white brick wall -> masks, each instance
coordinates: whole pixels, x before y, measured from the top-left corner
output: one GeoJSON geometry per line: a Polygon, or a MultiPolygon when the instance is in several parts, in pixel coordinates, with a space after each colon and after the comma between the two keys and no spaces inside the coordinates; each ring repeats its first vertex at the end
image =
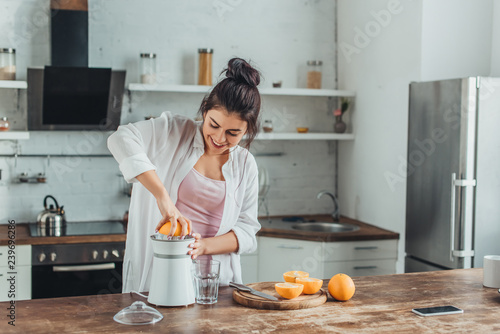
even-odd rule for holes
{"type": "MultiPolygon", "coordinates": [[[[310,59],[323,59],[323,87],[334,88],[334,1],[291,1],[287,0],[265,1],[174,1],[90,0],[90,65],[96,67],[104,66],[127,70],[127,83],[138,81],[138,59],[141,52],[157,52],[160,76],[164,83],[179,84],[193,84],[196,71],[197,47],[214,47],[214,76],[218,74],[232,56],[240,56],[252,60],[263,73],[262,87],[270,87],[273,80],[283,80],[283,87],[304,87],[305,62],[310,59]]],[[[51,193],[64,206],[69,221],[108,219],[120,219],[128,206],[128,197],[122,194],[123,181],[117,176],[119,172],[116,162],[110,157],[89,158],[82,155],[108,154],[105,142],[108,133],[86,132],[31,132],[31,140],[18,142],[0,141],[0,154],[70,154],[78,157],[26,158],[0,158],[2,177],[0,181],[0,224],[5,224],[9,218],[21,221],[33,221],[41,210],[44,196],[51,193]],[[18,184],[16,178],[22,171],[33,175],[45,171],[47,184],[18,184]]],[[[271,181],[269,204],[271,214],[298,214],[331,212],[332,205],[327,198],[316,200],[316,194],[323,189],[334,190],[334,152],[332,143],[321,141],[260,141],[254,143],[252,153],[279,152],[285,154],[278,157],[257,157],[258,164],[268,169],[271,181]]],[[[17,2],[0,0],[0,32],[0,47],[13,47],[17,50],[18,79],[26,80],[26,67],[48,65],[50,61],[48,14],[49,2],[26,0],[17,2]]],[[[332,131],[333,119],[330,111],[332,102],[325,98],[283,97],[272,96],[264,98],[262,119],[272,119],[276,131],[294,131],[297,126],[309,126],[311,131],[332,131]]],[[[129,107],[130,101],[125,97],[121,123],[140,121],[150,115],[156,116],[165,110],[194,117],[204,94],[132,92],[131,113],[129,107]]],[[[21,90],[17,111],[17,90],[0,90],[0,116],[8,115],[14,129],[26,129],[26,92],[21,90]]]]}

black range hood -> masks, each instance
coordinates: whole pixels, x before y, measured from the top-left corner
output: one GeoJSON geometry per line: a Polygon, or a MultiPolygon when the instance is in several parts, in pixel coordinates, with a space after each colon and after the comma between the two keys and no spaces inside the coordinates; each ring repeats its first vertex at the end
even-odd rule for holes
{"type": "Polygon", "coordinates": [[[119,127],[126,73],[108,68],[88,68],[88,5],[87,0],[51,0],[51,57],[52,65],[44,68],[28,68],[28,130],[101,130],[105,131],[114,130],[119,127]]]}
{"type": "Polygon", "coordinates": [[[88,4],[87,0],[51,0],[50,6],[51,8],[51,23],[50,27],[51,45],[51,62],[52,66],[63,66],[88,67],[88,30],[88,4]]]}

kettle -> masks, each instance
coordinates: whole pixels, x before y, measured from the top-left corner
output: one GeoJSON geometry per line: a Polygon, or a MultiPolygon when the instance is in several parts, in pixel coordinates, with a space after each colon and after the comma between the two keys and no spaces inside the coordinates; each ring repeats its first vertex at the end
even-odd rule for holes
{"type": "Polygon", "coordinates": [[[39,213],[37,219],[37,223],[39,228],[44,229],[60,229],[66,226],[65,212],[62,205],[60,208],[54,196],[48,195],[44,198],[44,206],[45,210],[39,213]],[[47,207],[47,199],[52,199],[55,204],[55,209],[53,204],[47,207]]]}

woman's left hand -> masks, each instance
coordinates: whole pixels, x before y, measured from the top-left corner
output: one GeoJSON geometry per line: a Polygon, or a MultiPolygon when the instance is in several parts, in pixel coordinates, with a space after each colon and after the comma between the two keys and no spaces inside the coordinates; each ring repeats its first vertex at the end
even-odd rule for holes
{"type": "Polygon", "coordinates": [[[195,241],[193,242],[188,246],[192,248],[193,249],[187,253],[190,255],[193,260],[197,258],[199,256],[204,255],[206,250],[205,247],[205,241],[204,241],[199,233],[193,233],[193,237],[195,238],[195,241]]]}

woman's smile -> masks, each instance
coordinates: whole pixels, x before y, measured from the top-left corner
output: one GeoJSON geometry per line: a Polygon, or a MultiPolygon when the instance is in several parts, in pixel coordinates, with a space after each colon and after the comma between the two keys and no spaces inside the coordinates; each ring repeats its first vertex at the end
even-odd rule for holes
{"type": "Polygon", "coordinates": [[[228,152],[227,150],[239,144],[239,143],[246,131],[247,127],[246,121],[241,120],[236,114],[229,114],[226,110],[211,109],[204,114],[203,130],[202,129],[205,140],[205,144],[209,152],[211,151],[215,154],[224,154],[228,152]]]}
{"type": "Polygon", "coordinates": [[[213,139],[214,138],[210,136],[210,138],[213,144],[216,148],[222,148],[226,146],[226,144],[220,144],[213,139]]]}

